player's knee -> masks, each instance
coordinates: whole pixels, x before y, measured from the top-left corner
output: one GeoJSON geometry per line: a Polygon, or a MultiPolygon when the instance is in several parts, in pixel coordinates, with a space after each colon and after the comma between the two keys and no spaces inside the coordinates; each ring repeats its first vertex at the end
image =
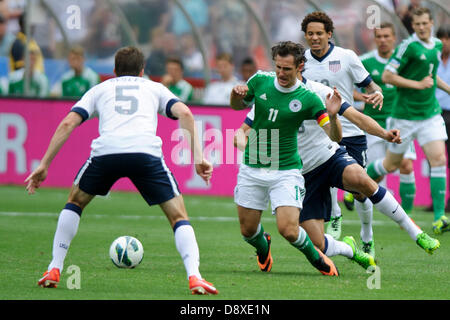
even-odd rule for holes
{"type": "Polygon", "coordinates": [[[398,157],[394,158],[386,159],[383,161],[383,165],[386,171],[390,173],[391,172],[393,172],[400,168],[402,164],[402,158],[397,158],[398,157]]]}
{"type": "Polygon", "coordinates": [[[413,162],[411,160],[407,159],[405,159],[402,163],[400,169],[400,173],[403,174],[409,174],[413,172],[413,162]]]}
{"type": "Polygon", "coordinates": [[[243,224],[241,223],[240,227],[241,235],[246,238],[250,238],[256,234],[258,228],[256,227],[258,226],[254,226],[243,224]]]}
{"type": "Polygon", "coordinates": [[[294,242],[297,240],[298,236],[298,226],[296,227],[286,224],[282,225],[279,225],[278,228],[279,233],[288,241],[290,242],[294,242]]]}
{"type": "Polygon", "coordinates": [[[429,159],[430,165],[432,167],[436,167],[445,166],[447,165],[447,161],[446,158],[445,153],[444,153],[434,156],[434,157],[429,159]]]}
{"type": "Polygon", "coordinates": [[[359,192],[365,187],[367,183],[370,178],[364,170],[359,166],[354,166],[349,170],[345,172],[344,180],[346,188],[347,186],[349,190],[351,190],[359,192]]]}
{"type": "Polygon", "coordinates": [[[314,236],[313,236],[310,234],[309,233],[310,238],[314,245],[318,248],[323,252],[325,248],[325,240],[323,235],[318,236],[320,237],[314,236]]]}

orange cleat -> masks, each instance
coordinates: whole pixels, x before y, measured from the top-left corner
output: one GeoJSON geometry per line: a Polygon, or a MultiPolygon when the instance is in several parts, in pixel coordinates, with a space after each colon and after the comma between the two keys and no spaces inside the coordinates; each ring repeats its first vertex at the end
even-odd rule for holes
{"type": "Polygon", "coordinates": [[[316,247],[315,247],[318,252],[320,256],[320,259],[319,259],[313,263],[314,267],[320,271],[323,275],[332,276],[339,276],[339,273],[337,268],[332,260],[324,254],[323,254],[321,250],[316,247]]]}
{"type": "Polygon", "coordinates": [[[261,262],[262,258],[261,256],[257,255],[257,262],[260,269],[264,272],[270,272],[272,267],[273,261],[273,259],[271,255],[271,237],[269,233],[264,232],[264,237],[266,238],[268,245],[269,250],[265,260],[264,259],[263,263],[261,262]]]}
{"type": "Polygon", "coordinates": [[[189,279],[189,286],[192,294],[204,295],[207,294],[218,294],[218,290],[214,287],[212,283],[210,283],[203,279],[199,279],[195,276],[190,276],[189,279]]]}
{"type": "Polygon", "coordinates": [[[56,288],[58,283],[59,283],[60,277],[60,272],[58,268],[54,268],[49,271],[47,271],[44,273],[42,278],[38,281],[38,285],[45,288],[56,288]]]}

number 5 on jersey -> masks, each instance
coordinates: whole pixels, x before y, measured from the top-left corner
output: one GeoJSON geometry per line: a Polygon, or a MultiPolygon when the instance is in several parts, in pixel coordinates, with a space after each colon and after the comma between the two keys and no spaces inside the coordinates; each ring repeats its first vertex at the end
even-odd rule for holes
{"type": "Polygon", "coordinates": [[[131,91],[139,91],[139,85],[124,85],[122,86],[116,86],[115,99],[116,104],[115,105],[115,111],[120,114],[126,115],[130,115],[135,113],[138,109],[138,101],[131,91]]]}

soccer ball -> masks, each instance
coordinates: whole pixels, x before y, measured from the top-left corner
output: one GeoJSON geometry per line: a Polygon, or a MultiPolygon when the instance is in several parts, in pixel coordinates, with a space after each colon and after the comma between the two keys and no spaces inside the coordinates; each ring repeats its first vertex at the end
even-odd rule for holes
{"type": "Polygon", "coordinates": [[[137,239],[131,236],[121,236],[114,240],[110,247],[109,253],[112,261],[117,267],[122,268],[133,268],[140,264],[143,258],[144,250],[141,242],[137,239]]]}

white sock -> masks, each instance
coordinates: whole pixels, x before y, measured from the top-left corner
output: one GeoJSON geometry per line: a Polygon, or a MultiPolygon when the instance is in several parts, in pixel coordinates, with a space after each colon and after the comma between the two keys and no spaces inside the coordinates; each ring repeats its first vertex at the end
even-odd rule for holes
{"type": "Polygon", "coordinates": [[[341,241],[336,240],[331,236],[328,234],[324,234],[325,238],[326,246],[324,253],[326,255],[329,257],[335,256],[336,255],[340,255],[344,256],[348,258],[352,258],[353,256],[353,251],[351,247],[347,244],[341,241]]]}
{"type": "Polygon", "coordinates": [[[331,189],[330,187],[331,201],[331,217],[340,217],[341,215],[341,209],[338,203],[338,188],[336,188],[332,187],[331,189]]]}
{"type": "Polygon", "coordinates": [[[199,258],[199,250],[194,231],[192,227],[188,221],[184,220],[176,223],[174,227],[174,234],[176,247],[178,251],[182,258],[187,274],[188,278],[193,275],[199,277],[197,278],[202,279],[199,270],[200,259],[199,258]]]}
{"type": "Polygon", "coordinates": [[[373,205],[371,201],[367,197],[362,203],[355,198],[355,207],[358,214],[360,218],[361,224],[361,228],[360,235],[363,242],[368,242],[372,240],[373,236],[372,224],[373,210],[373,205]]]}
{"type": "Polygon", "coordinates": [[[422,230],[413,222],[390,192],[387,192],[384,188],[379,186],[376,192],[370,198],[374,205],[379,211],[398,223],[401,227],[407,231],[411,238],[415,241],[418,234],[422,233],[422,230]]]}
{"type": "Polygon", "coordinates": [[[77,232],[79,224],[81,213],[81,208],[75,205],[68,203],[64,209],[60,213],[54,238],[53,242],[52,259],[48,267],[48,271],[54,268],[59,268],[60,273],[62,273],[64,262],[66,256],[71,242],[77,232]]]}
{"type": "Polygon", "coordinates": [[[378,175],[379,174],[381,176],[388,174],[388,172],[383,165],[383,163],[384,159],[378,159],[376,160],[375,160],[373,164],[374,164],[374,168],[378,175]]]}
{"type": "Polygon", "coordinates": [[[295,241],[290,243],[290,244],[299,249],[302,248],[303,248],[307,235],[306,231],[300,226],[299,227],[299,233],[298,237],[295,241]]]}
{"type": "Polygon", "coordinates": [[[387,188],[387,178],[384,176],[382,180],[378,182],[378,185],[384,187],[386,190],[387,188]]]}

